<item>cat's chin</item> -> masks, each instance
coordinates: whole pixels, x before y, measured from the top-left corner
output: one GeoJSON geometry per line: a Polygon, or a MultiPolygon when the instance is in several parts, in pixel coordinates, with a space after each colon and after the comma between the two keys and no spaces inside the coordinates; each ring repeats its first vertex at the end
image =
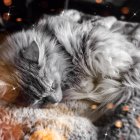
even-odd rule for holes
{"type": "Polygon", "coordinates": [[[55,103],[47,102],[40,101],[36,101],[36,102],[28,107],[33,108],[46,108],[50,106],[56,107],[59,103],[60,102],[55,103]]]}
{"type": "Polygon", "coordinates": [[[43,104],[39,106],[34,106],[31,108],[42,108],[40,109],[52,107],[57,107],[59,103],[49,103],[47,104],[43,104]]]}

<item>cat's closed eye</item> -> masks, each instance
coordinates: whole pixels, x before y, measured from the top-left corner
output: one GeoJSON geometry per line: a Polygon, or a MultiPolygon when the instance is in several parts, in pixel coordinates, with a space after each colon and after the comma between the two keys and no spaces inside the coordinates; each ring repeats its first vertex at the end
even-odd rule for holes
{"type": "Polygon", "coordinates": [[[58,86],[58,84],[55,80],[51,85],[50,90],[50,92],[52,92],[56,90],[57,90],[58,86]]]}

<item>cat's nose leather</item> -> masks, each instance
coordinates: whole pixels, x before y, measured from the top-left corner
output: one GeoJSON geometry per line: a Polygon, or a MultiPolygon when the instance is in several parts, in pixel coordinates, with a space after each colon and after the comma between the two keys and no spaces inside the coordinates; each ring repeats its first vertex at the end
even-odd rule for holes
{"type": "Polygon", "coordinates": [[[47,97],[46,96],[43,100],[45,101],[43,102],[53,103],[57,103],[58,102],[54,97],[50,96],[47,97]]]}

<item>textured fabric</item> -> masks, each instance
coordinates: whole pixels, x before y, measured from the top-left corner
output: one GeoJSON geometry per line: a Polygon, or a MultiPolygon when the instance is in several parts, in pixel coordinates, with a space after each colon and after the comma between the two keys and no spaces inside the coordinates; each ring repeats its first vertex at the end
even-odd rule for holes
{"type": "Polygon", "coordinates": [[[90,111],[90,103],[83,101],[78,102],[61,103],[58,105],[48,105],[48,107],[44,109],[23,108],[1,104],[0,109],[0,140],[18,140],[22,139],[26,140],[30,139],[31,140],[84,140],[96,140],[97,138],[97,129],[88,118],[86,113],[88,108],[90,111]]]}
{"type": "Polygon", "coordinates": [[[126,103],[120,105],[111,116],[107,116],[108,118],[108,119],[105,126],[100,128],[100,133],[103,134],[98,136],[100,137],[98,139],[102,140],[105,135],[104,135],[107,131],[108,134],[106,138],[106,140],[140,140],[140,123],[139,119],[140,113],[140,99],[139,101],[140,95],[140,91],[138,90],[136,90],[134,96],[126,103]],[[114,124],[118,120],[122,122],[122,127],[120,128],[116,128],[114,124]],[[123,106],[129,106],[129,111],[123,111],[123,106]]]}

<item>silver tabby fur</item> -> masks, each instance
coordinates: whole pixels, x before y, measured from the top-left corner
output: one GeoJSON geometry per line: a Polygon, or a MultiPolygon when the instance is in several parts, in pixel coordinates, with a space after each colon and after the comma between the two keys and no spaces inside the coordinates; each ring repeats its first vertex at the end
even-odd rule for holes
{"type": "Polygon", "coordinates": [[[76,99],[76,100],[83,99],[88,99],[100,104],[100,108],[105,107],[106,104],[110,102],[118,104],[127,101],[134,93],[135,88],[140,88],[140,51],[139,47],[134,45],[128,37],[128,35],[115,31],[116,27],[111,27],[115,20],[113,17],[106,20],[99,20],[99,17],[93,17],[89,21],[88,19],[81,21],[82,13],[78,13],[77,11],[67,11],[57,16],[44,16],[33,28],[16,33],[7,38],[7,40],[0,46],[1,50],[0,59],[8,62],[8,64],[16,66],[16,71],[13,75],[17,80],[18,87],[20,87],[22,96],[21,97],[24,103],[31,106],[34,105],[40,106],[49,102],[60,102],[62,98],[71,100],[76,99]],[[30,53],[27,52],[29,49],[30,53]]]}

